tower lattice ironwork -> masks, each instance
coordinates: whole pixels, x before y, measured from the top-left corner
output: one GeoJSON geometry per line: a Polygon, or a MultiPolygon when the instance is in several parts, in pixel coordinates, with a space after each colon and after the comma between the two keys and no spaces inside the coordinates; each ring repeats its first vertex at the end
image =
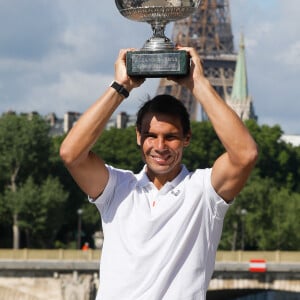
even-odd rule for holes
{"type": "MultiPolygon", "coordinates": [[[[198,10],[188,18],[177,21],[174,24],[172,36],[173,41],[177,44],[185,46],[190,46],[196,48],[203,61],[204,73],[220,96],[225,99],[227,95],[231,93],[237,56],[234,52],[233,34],[232,34],[229,4],[229,0],[202,0],[198,10]]],[[[156,94],[170,94],[183,101],[189,112],[192,120],[198,119],[200,115],[202,120],[206,119],[205,113],[201,111],[201,116],[199,113],[197,102],[189,91],[171,81],[161,78],[156,94]]]]}

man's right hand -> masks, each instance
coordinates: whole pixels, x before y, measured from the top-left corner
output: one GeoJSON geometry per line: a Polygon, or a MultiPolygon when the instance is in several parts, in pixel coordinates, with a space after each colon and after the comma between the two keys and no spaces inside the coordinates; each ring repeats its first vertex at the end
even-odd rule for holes
{"type": "Polygon", "coordinates": [[[118,57],[115,63],[115,81],[120,84],[124,86],[129,93],[132,89],[133,89],[140,86],[145,80],[145,78],[141,77],[131,77],[127,75],[126,62],[126,53],[129,51],[133,51],[137,49],[132,48],[128,48],[126,49],[121,49],[119,53],[118,57]]]}

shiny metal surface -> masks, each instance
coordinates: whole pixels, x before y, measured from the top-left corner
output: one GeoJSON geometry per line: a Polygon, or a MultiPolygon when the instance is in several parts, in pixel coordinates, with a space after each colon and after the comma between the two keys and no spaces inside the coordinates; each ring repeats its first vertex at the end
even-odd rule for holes
{"type": "Polygon", "coordinates": [[[195,11],[199,5],[200,0],[115,0],[117,6],[120,12],[123,16],[127,18],[135,21],[146,22],[152,23],[153,21],[168,22],[187,17],[195,11]]]}
{"type": "Polygon", "coordinates": [[[180,19],[185,18],[192,14],[198,7],[201,1],[202,0],[115,0],[116,5],[121,15],[133,21],[144,22],[151,24],[153,32],[153,36],[147,41],[143,48],[145,50],[165,50],[174,48],[173,44],[164,34],[165,27],[167,23],[180,19]]]}

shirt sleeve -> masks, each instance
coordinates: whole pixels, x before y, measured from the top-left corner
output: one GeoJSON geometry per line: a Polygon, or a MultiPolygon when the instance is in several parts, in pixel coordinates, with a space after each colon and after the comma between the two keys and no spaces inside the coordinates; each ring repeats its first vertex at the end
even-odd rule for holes
{"type": "Polygon", "coordinates": [[[217,217],[217,218],[222,219],[224,218],[226,213],[232,202],[228,203],[220,196],[217,193],[212,185],[211,178],[212,169],[210,167],[209,169],[205,169],[206,177],[205,175],[205,180],[204,184],[205,184],[208,195],[208,199],[209,199],[213,214],[217,217]]]}
{"type": "Polygon", "coordinates": [[[115,188],[117,185],[117,173],[113,170],[116,170],[114,168],[108,165],[106,166],[109,172],[109,178],[106,186],[101,194],[95,199],[88,196],[88,200],[92,203],[95,204],[99,211],[101,212],[104,208],[109,202],[113,197],[114,192],[115,188]]]}
{"type": "Polygon", "coordinates": [[[96,205],[101,214],[110,206],[122,196],[119,195],[123,195],[124,191],[128,191],[128,187],[131,183],[135,182],[135,177],[132,171],[124,170],[113,167],[109,165],[106,165],[109,173],[109,178],[106,186],[102,193],[95,199],[88,197],[90,202],[96,205]]]}

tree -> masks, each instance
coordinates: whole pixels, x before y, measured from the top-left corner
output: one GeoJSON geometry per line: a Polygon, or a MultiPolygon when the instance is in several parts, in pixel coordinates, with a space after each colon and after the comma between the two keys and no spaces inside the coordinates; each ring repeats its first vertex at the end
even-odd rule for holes
{"type": "Polygon", "coordinates": [[[210,122],[192,122],[192,137],[190,145],[185,150],[183,158],[183,163],[186,164],[187,168],[191,170],[198,168],[206,168],[213,165],[214,161],[220,154],[224,152],[224,149],[217,136],[210,122]]]}
{"type": "Polygon", "coordinates": [[[269,225],[269,231],[266,236],[268,244],[270,249],[283,250],[292,250],[299,249],[300,242],[300,238],[299,234],[300,228],[299,218],[300,212],[300,194],[292,192],[288,189],[282,186],[277,193],[272,194],[272,202],[270,208],[270,213],[272,216],[271,230],[269,225]],[[269,246],[273,244],[273,249],[269,246]]]}
{"type": "Polygon", "coordinates": [[[259,126],[255,121],[251,120],[246,123],[250,131],[254,137],[259,147],[259,157],[256,166],[256,170],[258,170],[259,174],[262,178],[271,178],[275,180],[275,182],[284,185],[289,184],[292,189],[295,189],[299,184],[300,177],[299,168],[300,159],[296,149],[291,145],[284,142],[281,139],[283,133],[279,125],[276,125],[272,127],[265,125],[259,126]]]}
{"type": "MultiPolygon", "coordinates": [[[[38,116],[31,117],[12,115],[0,117],[0,231],[12,234],[12,228],[20,230],[28,247],[46,247],[61,246],[66,247],[75,246],[77,230],[77,210],[82,207],[82,230],[87,241],[93,244],[92,235],[101,228],[101,221],[96,207],[88,203],[86,195],[80,190],[64,166],[59,156],[59,147],[64,137],[48,137],[48,125],[38,116]]],[[[260,150],[258,162],[245,187],[237,197],[226,215],[220,249],[229,250],[245,249],[252,250],[297,250],[300,246],[299,235],[300,225],[297,219],[299,214],[300,180],[300,147],[294,147],[281,140],[282,131],[279,126],[258,125],[255,121],[246,121],[247,126],[257,142],[260,150]]],[[[134,126],[124,129],[113,128],[105,131],[93,148],[107,163],[116,167],[129,169],[136,173],[140,171],[144,164],[137,145],[134,126]]],[[[211,167],[218,156],[223,153],[224,149],[209,122],[192,122],[192,142],[185,150],[183,162],[190,169],[211,167]]],[[[2,235],[0,241],[9,246],[12,241],[2,235]]]]}
{"type": "Polygon", "coordinates": [[[68,193],[64,189],[62,185],[57,178],[49,176],[43,183],[40,187],[40,193],[42,205],[43,210],[42,211],[44,220],[41,223],[41,233],[43,244],[38,245],[44,247],[53,247],[53,243],[59,230],[66,220],[65,215],[66,201],[68,197],[68,193]]]}
{"type": "Polygon", "coordinates": [[[286,187],[276,185],[273,179],[267,178],[262,178],[254,174],[241,192],[236,198],[234,203],[228,212],[224,222],[224,228],[220,245],[220,249],[233,250],[241,249],[258,250],[295,250],[299,249],[300,241],[299,235],[300,225],[298,218],[300,211],[300,194],[291,191],[286,187]]]}
{"type": "Polygon", "coordinates": [[[135,128],[132,126],[125,129],[112,128],[108,130],[104,131],[101,137],[97,142],[94,147],[93,151],[100,154],[106,163],[118,168],[124,168],[132,170],[134,172],[139,172],[143,165],[143,160],[142,162],[140,151],[136,143],[135,128]]]}
{"type": "Polygon", "coordinates": [[[60,227],[64,221],[64,207],[68,194],[64,191],[62,186],[57,179],[49,176],[41,185],[35,184],[32,177],[29,177],[26,182],[15,191],[8,189],[4,192],[3,203],[7,206],[11,216],[18,215],[18,228],[25,232],[26,240],[26,247],[29,248],[33,246],[38,247],[52,247],[54,239],[60,227]]]}
{"type": "Polygon", "coordinates": [[[270,217],[269,210],[271,189],[275,186],[273,181],[270,179],[261,179],[257,174],[253,174],[241,193],[237,196],[228,212],[224,222],[224,228],[220,246],[224,249],[235,250],[245,248],[252,249],[256,249],[260,246],[258,244],[265,234],[265,229],[270,225],[270,217]],[[241,247],[243,243],[245,247],[241,247]]]}
{"type": "MultiPolygon", "coordinates": [[[[46,173],[46,169],[48,160],[51,142],[48,134],[49,128],[47,124],[40,116],[36,115],[29,116],[27,115],[5,114],[0,119],[0,157],[1,179],[13,194],[17,191],[18,185],[24,182],[29,174],[38,181],[42,180],[46,173]]],[[[13,222],[13,248],[19,248],[19,218],[18,214],[19,210],[18,203],[14,201],[16,208],[14,209],[13,222]]],[[[2,186],[2,191],[5,189],[2,186]]]]}

